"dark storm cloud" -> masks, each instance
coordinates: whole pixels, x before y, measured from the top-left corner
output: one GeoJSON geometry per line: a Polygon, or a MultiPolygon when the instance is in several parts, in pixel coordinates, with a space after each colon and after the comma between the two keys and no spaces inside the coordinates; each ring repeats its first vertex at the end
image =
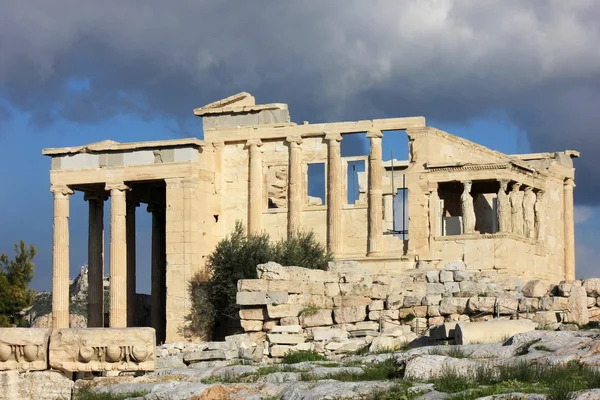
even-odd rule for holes
{"type": "Polygon", "coordinates": [[[534,151],[580,149],[583,157],[578,163],[577,202],[593,204],[600,180],[593,162],[600,158],[600,140],[595,130],[600,121],[600,6],[596,1],[521,1],[499,0],[477,1],[315,1],[290,2],[260,1],[135,1],[25,0],[4,2],[0,16],[0,92],[15,108],[31,112],[38,124],[47,124],[60,117],[85,123],[99,121],[121,113],[135,113],[146,117],[165,116],[175,118],[182,126],[192,118],[191,109],[242,90],[252,92],[260,102],[288,102],[294,121],[316,121],[411,115],[424,115],[437,121],[460,123],[490,114],[506,116],[527,134],[534,151]],[[81,90],[70,90],[67,83],[73,78],[87,80],[90,84],[81,90]]]}

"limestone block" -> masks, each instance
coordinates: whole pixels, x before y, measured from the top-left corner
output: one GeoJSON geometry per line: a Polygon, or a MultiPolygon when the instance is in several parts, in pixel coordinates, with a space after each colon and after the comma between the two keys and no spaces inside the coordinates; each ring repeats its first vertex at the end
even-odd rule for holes
{"type": "Polygon", "coordinates": [[[236,292],[236,303],[241,306],[248,305],[257,305],[278,304],[282,304],[288,301],[288,292],[236,292]]]}
{"type": "Polygon", "coordinates": [[[371,352],[394,351],[400,348],[404,344],[408,341],[407,339],[402,336],[398,337],[386,336],[380,336],[373,339],[370,346],[369,351],[371,352]]]}
{"type": "Polygon", "coordinates": [[[510,315],[514,314],[518,311],[519,299],[512,297],[497,297],[497,304],[498,310],[501,315],[510,315]]]}
{"type": "Polygon", "coordinates": [[[453,278],[455,282],[461,282],[469,280],[470,276],[468,271],[464,270],[456,270],[454,271],[453,272],[453,278]]]}
{"type": "Polygon", "coordinates": [[[263,321],[259,320],[243,320],[243,318],[240,322],[242,329],[247,332],[250,331],[261,331],[263,328],[263,321]]]}
{"type": "Polygon", "coordinates": [[[440,325],[444,323],[445,319],[444,317],[440,316],[433,316],[429,318],[429,326],[440,325]]]}
{"type": "Polygon", "coordinates": [[[304,312],[299,316],[300,325],[304,327],[327,326],[333,324],[332,315],[332,309],[319,309],[314,311],[308,312],[304,312]]]}
{"type": "Polygon", "coordinates": [[[294,350],[294,346],[284,345],[272,345],[270,349],[270,353],[271,357],[278,358],[284,357],[287,353],[294,350]]]}
{"type": "Polygon", "coordinates": [[[302,333],[302,327],[299,325],[289,325],[287,326],[274,326],[270,331],[270,333],[302,333]]]}
{"type": "Polygon", "coordinates": [[[386,308],[389,309],[398,309],[403,306],[404,302],[404,296],[399,294],[392,294],[387,297],[386,304],[386,308]]]}
{"type": "Polygon", "coordinates": [[[297,317],[300,313],[303,310],[304,306],[296,304],[277,304],[275,305],[267,304],[267,314],[269,318],[297,317]]]}
{"type": "Polygon", "coordinates": [[[295,345],[300,343],[304,343],[306,340],[304,334],[273,334],[269,333],[267,336],[269,342],[276,344],[288,344],[295,345]]]}
{"type": "MultiPolygon", "coordinates": [[[[278,320],[271,320],[267,321],[264,321],[262,325],[262,331],[270,331],[275,327],[278,325],[278,320]]],[[[245,332],[250,332],[251,330],[245,330],[247,331],[245,332]]],[[[260,331],[258,330],[253,330],[251,331],[260,331]]]]}
{"type": "Polygon", "coordinates": [[[463,314],[467,308],[468,298],[443,298],[440,304],[440,314],[442,315],[459,314],[463,314]]]}
{"type": "MultiPolygon", "coordinates": [[[[291,293],[298,294],[325,295],[325,284],[322,282],[312,282],[290,281],[262,281],[267,283],[268,291],[279,292],[279,291],[291,293]]],[[[263,288],[264,291],[264,285],[263,288]]]]}
{"type": "Polygon", "coordinates": [[[388,295],[392,292],[392,287],[388,285],[377,284],[373,284],[370,290],[370,292],[369,296],[374,299],[386,299],[388,295]]]}
{"type": "Polygon", "coordinates": [[[430,317],[439,317],[441,316],[440,311],[440,306],[438,305],[429,305],[431,306],[427,306],[427,315],[430,317]]]}
{"type": "Polygon", "coordinates": [[[427,284],[424,282],[417,282],[413,283],[407,283],[402,286],[402,291],[401,293],[405,295],[420,296],[424,296],[428,293],[426,293],[427,284]]]}
{"type": "Polygon", "coordinates": [[[313,328],[312,331],[313,336],[313,340],[318,341],[327,341],[336,340],[347,339],[349,335],[347,331],[345,330],[333,328],[313,328]]]}
{"type": "Polygon", "coordinates": [[[439,295],[428,295],[424,297],[421,304],[426,306],[435,305],[439,305],[442,299],[442,295],[441,294],[439,295]]]}
{"type": "Polygon", "coordinates": [[[296,351],[311,351],[315,349],[315,347],[314,343],[310,343],[306,342],[304,343],[300,343],[292,347],[296,351]]]}
{"type": "Polygon", "coordinates": [[[427,282],[427,273],[426,271],[418,270],[413,270],[409,272],[409,276],[411,276],[412,277],[414,282],[427,282]]]}
{"type": "Polygon", "coordinates": [[[43,400],[71,399],[72,392],[74,385],[74,381],[65,376],[61,373],[56,371],[42,371],[22,372],[15,370],[0,372],[0,400],[30,400],[28,399],[43,400]]]}
{"type": "MultiPolygon", "coordinates": [[[[552,300],[550,308],[551,311],[567,311],[569,308],[569,298],[563,297],[553,297],[552,300]]],[[[545,297],[544,300],[546,299],[545,297]]]]}
{"type": "Polygon", "coordinates": [[[359,306],[368,306],[372,301],[369,297],[361,296],[337,296],[333,298],[333,306],[338,308],[342,307],[359,306]]]}
{"type": "Polygon", "coordinates": [[[463,281],[459,283],[460,294],[461,292],[462,297],[467,297],[476,296],[478,293],[478,289],[475,283],[471,281],[463,281]]]}
{"type": "Polygon", "coordinates": [[[571,290],[573,286],[574,281],[563,281],[558,284],[558,285],[556,289],[557,293],[558,296],[565,297],[569,297],[570,295],[571,290]]]}
{"type": "Polygon", "coordinates": [[[557,313],[549,311],[541,311],[543,312],[538,312],[533,316],[532,320],[542,329],[549,327],[552,327],[559,322],[559,317],[558,319],[557,313]]]}
{"type": "Polygon", "coordinates": [[[599,297],[600,295],[600,278],[593,278],[591,279],[587,279],[583,281],[583,286],[585,289],[588,297],[599,297]]]}
{"type": "Polygon", "coordinates": [[[155,330],[151,328],[95,328],[73,329],[56,329],[51,332],[49,351],[49,361],[50,367],[57,370],[69,372],[86,371],[150,371],[155,369],[155,330]]]}
{"type": "Polygon", "coordinates": [[[445,287],[443,284],[439,283],[427,283],[427,295],[440,295],[444,293],[445,291],[445,287]]]}
{"type": "Polygon", "coordinates": [[[568,309],[566,313],[564,322],[582,325],[589,323],[589,315],[587,305],[587,295],[586,290],[579,281],[578,283],[573,284],[570,292],[570,296],[568,299],[568,309]]]}
{"type": "Polygon", "coordinates": [[[468,313],[476,313],[487,312],[492,313],[494,310],[496,302],[496,298],[492,297],[472,297],[468,299],[467,308],[468,313]]]}
{"type": "Polygon", "coordinates": [[[433,271],[427,271],[426,274],[426,279],[428,283],[439,283],[440,281],[440,271],[436,270],[431,270],[433,271]]]}
{"type": "Polygon", "coordinates": [[[587,297],[587,304],[588,308],[593,307],[596,305],[596,298],[594,297],[587,297]]]}
{"type": "Polygon", "coordinates": [[[226,352],[223,350],[205,350],[203,351],[198,351],[188,352],[184,354],[183,359],[184,363],[188,364],[192,364],[205,361],[222,360],[226,360],[226,352]]]}
{"type": "Polygon", "coordinates": [[[380,328],[378,322],[368,321],[362,321],[364,322],[359,322],[352,324],[344,325],[344,329],[350,332],[354,331],[363,330],[371,330],[376,331],[380,328]]]}
{"type": "Polygon", "coordinates": [[[541,309],[540,308],[540,300],[537,298],[524,298],[519,300],[519,311],[524,312],[536,312],[541,309]]]}
{"type": "Polygon", "coordinates": [[[449,271],[466,270],[466,266],[464,262],[460,261],[453,261],[455,262],[450,262],[444,265],[444,269],[445,271],[449,271]]]}
{"type": "Polygon", "coordinates": [[[48,360],[47,356],[48,350],[48,346],[51,330],[38,328],[0,328],[0,371],[9,370],[18,370],[22,371],[37,370],[44,370],[48,369],[48,360]]]}
{"type": "Polygon", "coordinates": [[[600,308],[598,307],[593,307],[588,309],[589,319],[591,321],[599,321],[600,319],[600,308]]]}
{"type": "Polygon", "coordinates": [[[428,306],[417,306],[413,307],[414,314],[416,317],[423,318],[427,317],[428,313],[428,306]]]}
{"type": "Polygon", "coordinates": [[[339,324],[359,322],[366,319],[366,306],[354,306],[350,307],[346,307],[333,309],[335,322],[339,324]]]}
{"type": "MultiPolygon", "coordinates": [[[[373,300],[368,306],[368,310],[369,312],[374,311],[379,311],[384,309],[384,301],[382,300],[373,300]]],[[[596,300],[594,297],[594,305],[596,300]]]]}
{"type": "Polygon", "coordinates": [[[399,310],[382,310],[380,311],[373,311],[369,312],[368,318],[372,321],[378,321],[380,318],[384,320],[398,320],[399,316],[399,310]]]}
{"type": "Polygon", "coordinates": [[[280,319],[280,325],[282,326],[297,325],[301,324],[299,322],[299,318],[297,317],[284,317],[280,319]]]}
{"type": "Polygon", "coordinates": [[[264,279],[272,281],[281,280],[313,282],[338,282],[339,278],[337,273],[329,271],[315,270],[292,266],[282,266],[279,264],[273,262],[257,265],[257,274],[259,279],[264,279]]]}
{"type": "Polygon", "coordinates": [[[460,292],[460,287],[459,283],[455,282],[446,282],[444,283],[445,291],[444,295],[449,296],[453,295],[452,294],[460,292]]]}
{"type": "Polygon", "coordinates": [[[372,286],[371,284],[357,283],[339,283],[340,290],[341,296],[358,296],[371,297],[371,290],[372,286]]]}
{"type": "Polygon", "coordinates": [[[453,282],[454,280],[454,276],[453,271],[449,271],[445,270],[440,272],[440,282],[444,283],[449,282],[453,282]]]}
{"type": "Polygon", "coordinates": [[[345,271],[339,274],[339,282],[348,283],[361,283],[369,285],[373,284],[373,279],[371,275],[365,271],[361,271],[358,267],[353,270],[349,271],[345,271]]]}
{"type": "Polygon", "coordinates": [[[334,297],[339,295],[340,293],[340,288],[339,283],[335,282],[337,283],[325,283],[324,286],[324,295],[328,297],[334,297]]]}
{"type": "Polygon", "coordinates": [[[237,285],[237,292],[260,292],[264,291],[269,282],[261,279],[239,279],[237,285]]]}
{"type": "Polygon", "coordinates": [[[525,284],[522,290],[522,294],[526,297],[537,298],[542,297],[547,295],[549,287],[549,285],[544,282],[540,280],[531,280],[525,284]]]}
{"type": "Polygon", "coordinates": [[[423,297],[409,296],[407,296],[404,298],[404,302],[403,306],[406,307],[410,307],[418,305],[421,305],[423,297]]]}
{"type": "Polygon", "coordinates": [[[240,309],[239,313],[240,319],[251,320],[265,320],[267,317],[266,313],[264,308],[248,308],[246,309],[240,309]]]}
{"type": "Polygon", "coordinates": [[[525,319],[519,320],[497,320],[481,322],[458,323],[455,330],[455,343],[458,345],[472,344],[476,343],[478,344],[497,343],[504,342],[507,338],[515,335],[519,333],[527,332],[535,330],[536,325],[533,321],[525,319]]]}
{"type": "Polygon", "coordinates": [[[503,286],[499,284],[495,283],[490,283],[492,284],[488,284],[485,293],[489,295],[490,296],[501,296],[505,294],[505,291],[503,286]]]}
{"type": "Polygon", "coordinates": [[[398,319],[405,319],[406,317],[411,315],[414,316],[414,311],[413,307],[408,307],[410,308],[402,308],[398,310],[399,314],[398,315],[398,319]]]}
{"type": "Polygon", "coordinates": [[[333,308],[334,304],[332,298],[322,295],[310,295],[307,305],[307,306],[311,307],[324,308],[333,308]]]}

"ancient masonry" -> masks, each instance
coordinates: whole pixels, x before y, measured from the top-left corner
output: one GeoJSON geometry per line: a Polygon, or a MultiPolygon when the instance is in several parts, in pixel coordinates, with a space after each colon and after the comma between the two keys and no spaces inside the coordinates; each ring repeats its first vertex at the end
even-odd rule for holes
{"type": "Polygon", "coordinates": [[[102,281],[104,266],[104,203],[110,196],[110,305],[109,326],[117,329],[135,325],[135,210],[143,203],[152,215],[152,324],[159,342],[179,340],[190,305],[186,286],[193,274],[204,270],[206,257],[218,241],[231,232],[237,219],[243,221],[251,232],[267,231],[274,239],[284,238],[300,229],[311,229],[339,261],[356,261],[355,269],[376,274],[414,270],[417,263],[428,262],[441,268],[448,262],[463,261],[472,275],[493,273],[500,282],[514,275],[524,280],[541,279],[554,283],[575,278],[573,200],[575,151],[512,155],[502,154],[426,125],[424,117],[396,118],[334,123],[292,124],[286,103],[256,105],[253,95],[241,93],[194,110],[203,120],[204,140],[188,139],[133,143],[106,141],[76,147],[44,149],[43,154],[51,158],[50,182],[54,200],[53,292],[53,328],[69,328],[69,220],[70,196],[76,191],[84,192],[89,206],[89,327],[104,327],[102,281]],[[408,161],[382,161],[382,138],[402,134],[408,135],[408,161]],[[342,157],[343,138],[355,134],[366,135],[371,149],[367,157],[342,157]],[[322,171],[325,195],[320,196],[310,191],[311,170],[322,171]],[[350,182],[358,181],[358,191],[350,182]]]}

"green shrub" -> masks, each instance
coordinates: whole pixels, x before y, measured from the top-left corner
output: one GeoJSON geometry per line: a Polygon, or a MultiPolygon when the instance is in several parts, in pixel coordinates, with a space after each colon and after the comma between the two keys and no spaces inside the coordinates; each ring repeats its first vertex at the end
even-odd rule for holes
{"type": "Polygon", "coordinates": [[[240,279],[257,279],[257,265],[273,261],[285,266],[297,266],[312,269],[324,269],[333,258],[317,240],[313,232],[297,232],[291,238],[272,243],[268,233],[246,234],[246,229],[242,223],[237,221],[233,232],[218,243],[215,249],[207,258],[207,275],[195,275],[189,283],[188,289],[192,302],[191,313],[186,317],[187,323],[186,331],[188,335],[205,336],[215,331],[218,326],[233,326],[239,321],[239,308],[236,303],[237,284],[240,279]]]}
{"type": "Polygon", "coordinates": [[[286,353],[282,359],[282,363],[287,364],[294,364],[302,362],[313,361],[325,361],[326,359],[325,357],[314,351],[310,350],[302,350],[296,351],[286,353]]]}

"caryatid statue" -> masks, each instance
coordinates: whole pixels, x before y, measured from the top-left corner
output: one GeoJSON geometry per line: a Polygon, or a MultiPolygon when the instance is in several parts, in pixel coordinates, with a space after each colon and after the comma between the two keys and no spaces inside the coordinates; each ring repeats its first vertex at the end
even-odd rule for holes
{"type": "Polygon", "coordinates": [[[506,180],[501,180],[499,190],[497,194],[498,220],[498,232],[511,232],[511,207],[507,191],[508,181],[506,180]]]}
{"type": "Polygon", "coordinates": [[[534,192],[532,187],[528,186],[524,189],[523,200],[523,208],[524,230],[524,235],[529,238],[535,238],[535,223],[534,208],[536,201],[536,196],[534,192]]]}
{"type": "Polygon", "coordinates": [[[466,181],[462,183],[464,189],[461,198],[462,219],[463,229],[463,234],[469,234],[475,232],[475,226],[476,220],[474,208],[473,199],[470,193],[471,189],[472,183],[471,181],[466,181]]]}
{"type": "Polygon", "coordinates": [[[534,206],[535,218],[535,231],[536,233],[535,238],[539,240],[543,240],[545,234],[544,219],[544,211],[545,207],[544,200],[544,190],[539,190],[536,195],[536,201],[534,206]]]}
{"type": "Polygon", "coordinates": [[[512,232],[518,235],[523,235],[524,231],[523,210],[523,197],[524,193],[519,190],[521,185],[520,183],[514,183],[511,191],[509,195],[509,198],[511,206],[511,218],[512,232]]]}

